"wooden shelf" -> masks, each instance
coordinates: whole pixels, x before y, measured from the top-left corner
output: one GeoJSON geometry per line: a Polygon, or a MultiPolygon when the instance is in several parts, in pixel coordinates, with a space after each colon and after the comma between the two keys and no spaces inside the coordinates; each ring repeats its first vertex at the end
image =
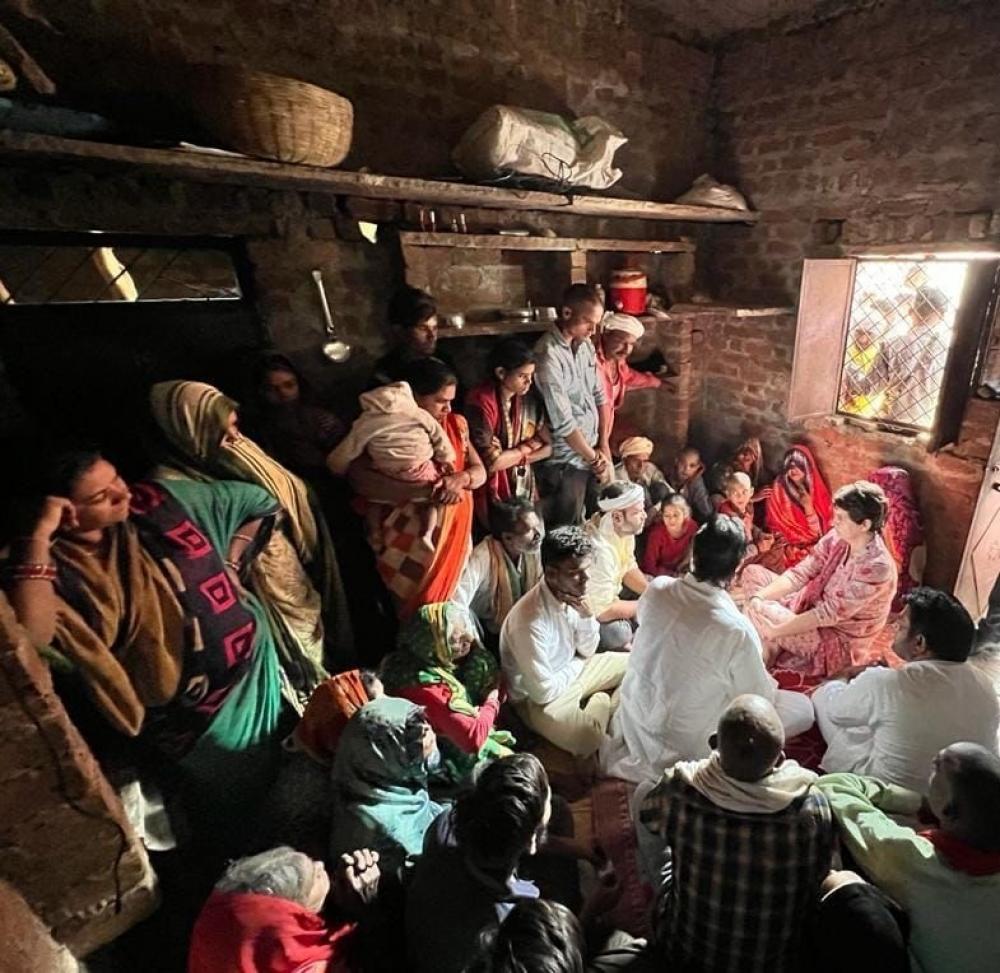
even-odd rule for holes
{"type": "Polygon", "coordinates": [[[738,318],[771,316],[794,313],[795,308],[788,306],[761,306],[755,307],[742,305],[715,303],[706,304],[696,303],[680,303],[672,305],[667,312],[674,315],[711,314],[729,314],[738,318]]]}
{"type": "Polygon", "coordinates": [[[149,148],[110,144],[13,131],[0,131],[0,158],[20,162],[55,161],[95,167],[139,168],[174,178],[323,193],[353,197],[506,210],[539,211],[588,216],[668,221],[728,223],[756,223],[759,214],[718,208],[588,195],[564,195],[546,192],[511,190],[488,186],[368,173],[264,161],[229,153],[189,148],[149,148]]]}
{"type": "Polygon", "coordinates": [[[460,329],[441,326],[438,331],[438,340],[468,337],[495,336],[529,333],[541,333],[549,329],[550,322],[526,322],[515,320],[503,320],[493,322],[467,323],[460,329]]]}
{"type": "Polygon", "coordinates": [[[695,252],[697,246],[691,241],[664,241],[526,236],[499,234],[485,234],[437,233],[404,231],[399,234],[400,242],[406,246],[446,247],[461,249],[548,252],[625,252],[652,253],[695,252]]]}

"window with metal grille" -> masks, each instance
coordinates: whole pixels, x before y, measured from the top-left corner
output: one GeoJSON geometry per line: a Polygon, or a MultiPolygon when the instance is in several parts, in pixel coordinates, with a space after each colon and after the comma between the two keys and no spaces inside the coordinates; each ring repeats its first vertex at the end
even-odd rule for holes
{"type": "Polygon", "coordinates": [[[837,415],[922,439],[931,450],[957,440],[976,372],[982,374],[990,330],[986,325],[996,313],[998,290],[998,252],[984,250],[973,252],[809,259],[804,261],[787,416],[790,421],[837,415]]]}
{"type": "Polygon", "coordinates": [[[946,261],[860,260],[857,265],[847,328],[837,412],[925,431],[933,427],[954,330],[954,323],[968,271],[967,261],[946,261]]]}
{"type": "Polygon", "coordinates": [[[239,300],[242,293],[231,253],[223,249],[189,246],[112,244],[96,233],[93,245],[68,245],[58,242],[51,245],[0,244],[0,305],[44,305],[48,304],[189,301],[209,302],[239,300]]]}

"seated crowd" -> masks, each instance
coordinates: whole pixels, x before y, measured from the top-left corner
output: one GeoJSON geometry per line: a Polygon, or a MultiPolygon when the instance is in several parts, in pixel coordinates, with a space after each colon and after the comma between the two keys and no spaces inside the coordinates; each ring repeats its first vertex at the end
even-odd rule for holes
{"type": "Polygon", "coordinates": [[[661,384],[626,362],[644,331],[638,318],[605,312],[599,290],[578,283],[567,290],[558,319],[533,350],[514,338],[493,347],[486,380],[457,402],[457,371],[436,349],[437,310],[428,294],[406,287],[389,305],[396,346],[380,360],[352,425],[317,406],[290,360],[269,354],[254,374],[256,401],[244,409],[212,386],[184,380],[152,387],[149,476],[129,485],[97,449],[54,447],[26,466],[2,577],[11,604],[151,851],[193,855],[214,880],[190,934],[189,971],[323,971],[844,970],[995,971],[1000,949],[1000,706],[997,689],[972,657],[976,625],[955,597],[922,585],[923,531],[909,473],[891,466],[832,491],[807,444],[792,443],[770,482],[762,444],[750,437],[708,470],[697,447],[685,446],[660,470],[653,439],[615,435],[616,415],[629,390],[661,384]],[[633,871],[579,831],[552,762],[584,782],[619,781],[632,817],[621,821],[633,871]],[[296,794],[320,829],[319,843],[287,821],[277,848],[259,810],[284,793],[296,794]],[[628,886],[650,905],[642,928],[620,930],[617,907],[628,886]],[[369,613],[384,611],[399,634],[394,648],[363,639],[369,613]],[[369,544],[367,553],[349,545],[351,516],[369,544]]]}

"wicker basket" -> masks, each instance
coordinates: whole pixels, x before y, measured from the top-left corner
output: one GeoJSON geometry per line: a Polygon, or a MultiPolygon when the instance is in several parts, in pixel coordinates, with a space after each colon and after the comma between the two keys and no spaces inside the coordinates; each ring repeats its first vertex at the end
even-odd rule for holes
{"type": "Polygon", "coordinates": [[[195,70],[192,105],[196,119],[208,135],[225,148],[249,155],[285,162],[330,167],[341,163],[350,149],[354,109],[346,98],[317,86],[286,77],[222,66],[201,66],[195,70]]]}

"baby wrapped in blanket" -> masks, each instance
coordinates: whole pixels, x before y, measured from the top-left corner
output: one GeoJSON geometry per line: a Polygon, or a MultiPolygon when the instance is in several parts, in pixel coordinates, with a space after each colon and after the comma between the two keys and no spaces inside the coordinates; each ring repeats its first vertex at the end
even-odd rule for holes
{"type": "MultiPolygon", "coordinates": [[[[453,471],[456,457],[453,448],[440,424],[427,412],[418,405],[407,382],[395,382],[362,394],[359,399],[362,411],[347,436],[327,458],[327,465],[335,474],[344,475],[351,462],[363,453],[367,454],[376,470],[394,479],[410,483],[434,483],[443,475],[453,471]]],[[[439,512],[437,503],[420,504],[422,540],[429,548],[433,548],[432,535],[437,526],[439,512]]],[[[374,505],[369,510],[368,524],[374,548],[380,547],[381,515],[374,505]]]]}

